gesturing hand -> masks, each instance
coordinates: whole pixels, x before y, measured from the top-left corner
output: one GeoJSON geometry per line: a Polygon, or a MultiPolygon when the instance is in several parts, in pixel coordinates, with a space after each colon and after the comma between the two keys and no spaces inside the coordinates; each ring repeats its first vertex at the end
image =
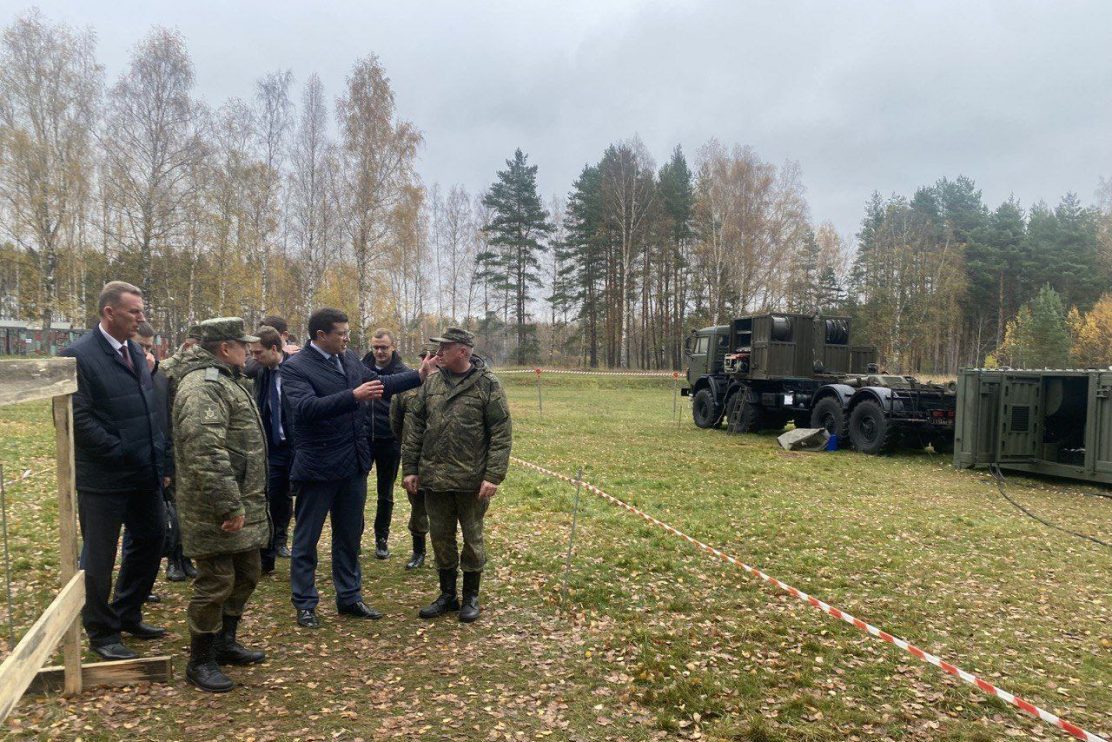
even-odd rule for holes
{"type": "Polygon", "coordinates": [[[353,395],[357,401],[367,401],[379,399],[383,396],[384,387],[381,381],[375,380],[366,382],[353,390],[353,395]]]}
{"type": "Polygon", "coordinates": [[[487,501],[494,497],[497,491],[498,486],[488,481],[483,480],[478,494],[478,498],[481,500],[487,501]]]}
{"type": "Polygon", "coordinates": [[[226,532],[233,533],[237,532],[243,528],[245,523],[245,515],[239,515],[224,521],[221,527],[222,530],[226,532]]]}
{"type": "Polygon", "coordinates": [[[408,475],[403,478],[403,488],[411,495],[416,496],[419,488],[419,479],[418,475],[408,475]]]}
{"type": "Polygon", "coordinates": [[[422,362],[418,372],[422,382],[426,379],[429,374],[436,373],[439,369],[439,361],[437,355],[428,355],[422,362]]]}

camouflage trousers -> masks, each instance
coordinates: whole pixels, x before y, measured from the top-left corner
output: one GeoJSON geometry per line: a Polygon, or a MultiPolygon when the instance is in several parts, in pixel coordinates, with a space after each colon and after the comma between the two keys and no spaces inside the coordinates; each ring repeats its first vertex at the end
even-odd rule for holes
{"type": "Polygon", "coordinates": [[[428,533],[430,529],[428,516],[425,503],[426,492],[420,489],[416,495],[406,493],[411,507],[411,513],[408,525],[408,529],[412,534],[422,536],[428,533]]]}
{"type": "Polygon", "coordinates": [[[480,500],[475,492],[430,492],[425,493],[425,505],[428,516],[430,537],[438,569],[461,569],[465,572],[477,572],[482,571],[486,561],[483,539],[483,520],[490,500],[480,500]],[[461,553],[457,545],[457,523],[463,536],[463,548],[461,553]]]}
{"type": "Polygon", "coordinates": [[[194,559],[197,575],[193,583],[193,595],[190,600],[187,611],[189,629],[192,634],[217,633],[223,629],[223,615],[240,617],[261,576],[261,559],[259,550],[255,548],[245,551],[194,559]]]}

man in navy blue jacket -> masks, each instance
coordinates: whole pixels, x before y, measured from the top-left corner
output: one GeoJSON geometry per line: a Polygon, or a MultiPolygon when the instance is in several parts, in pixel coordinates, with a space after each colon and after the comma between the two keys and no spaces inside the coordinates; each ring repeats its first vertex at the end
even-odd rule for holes
{"type": "Polygon", "coordinates": [[[161,638],[166,630],[143,623],[141,609],[154,583],[161,560],[164,516],[160,482],[165,439],[158,422],[154,386],[143,352],[129,339],[144,319],[142,291],[130,284],[116,280],[105,285],[99,297],[100,324],[59,353],[77,359],[78,390],[73,396],[75,460],[80,524],[83,540],[80,564],[85,573],[86,600],[81,615],[92,650],[107,660],[131,659],[138,655],[122,643],[121,630],[141,639],[161,638]],[[130,532],[130,544],[123,556],[114,598],[109,602],[121,524],[130,532]]]}
{"type": "Polygon", "coordinates": [[[360,545],[364,527],[366,480],[372,461],[368,440],[366,407],[371,401],[416,387],[436,365],[435,360],[425,362],[419,370],[380,377],[365,367],[355,353],[347,349],[349,334],[348,316],[339,310],[327,308],[316,311],[309,319],[310,343],[280,365],[283,394],[289,399],[296,444],[290,478],[298,486],[291,566],[291,591],[298,624],[309,629],[320,627],[315,610],[320,598],[315,585],[318,543],[326,516],[330,516],[332,531],[332,574],[339,613],[374,620],[383,615],[365,604],[361,592],[360,545]]]}

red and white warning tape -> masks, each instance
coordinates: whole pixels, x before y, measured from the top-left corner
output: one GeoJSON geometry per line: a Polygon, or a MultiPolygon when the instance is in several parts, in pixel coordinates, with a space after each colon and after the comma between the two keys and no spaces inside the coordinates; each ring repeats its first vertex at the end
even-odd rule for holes
{"type": "MultiPolygon", "coordinates": [[[[603,491],[599,488],[586,482],[581,482],[582,487],[604,499],[681,538],[702,550],[745,571],[809,604],[819,610],[906,651],[921,660],[936,666],[970,684],[975,686],[987,694],[998,698],[1068,733],[1076,738],[1090,742],[1109,742],[1106,738],[1093,734],[982,679],[921,649],[901,638],[888,633],[820,600],[680,531],[674,527],[603,491]]],[[[573,484],[579,484],[575,478],[561,474],[513,456],[513,462],[537,472],[573,484]]]]}
{"type": "Polygon", "coordinates": [[[603,376],[633,376],[667,378],[677,378],[677,372],[659,371],[615,371],[593,370],[553,369],[495,369],[495,375],[509,374],[557,374],[603,376]]]}

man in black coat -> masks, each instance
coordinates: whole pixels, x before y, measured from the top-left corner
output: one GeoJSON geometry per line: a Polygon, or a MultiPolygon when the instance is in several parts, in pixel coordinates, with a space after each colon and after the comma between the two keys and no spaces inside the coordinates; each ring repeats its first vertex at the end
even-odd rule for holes
{"type": "Polygon", "coordinates": [[[380,378],[364,366],[355,353],[347,349],[349,334],[348,316],[339,310],[326,308],[316,311],[309,320],[310,343],[280,366],[283,390],[291,404],[295,444],[291,478],[298,490],[295,508],[296,517],[291,563],[291,591],[298,624],[309,629],[320,627],[315,610],[320,599],[315,584],[317,545],[326,517],[330,517],[332,529],[332,574],[339,613],[377,620],[382,614],[366,605],[361,594],[360,544],[363,531],[367,475],[372,464],[367,435],[367,402],[418,386],[435,365],[435,361],[423,363],[422,369],[380,378]]]}
{"type": "MultiPolygon", "coordinates": [[[[374,524],[376,558],[385,559],[389,557],[388,540],[393,508],[393,491],[401,456],[401,442],[395,439],[390,424],[390,402],[384,398],[370,402],[369,443],[376,475],[377,493],[376,514],[374,524]]],[[[380,327],[372,334],[371,349],[362,359],[363,364],[381,377],[401,373],[410,370],[402,361],[396,350],[396,343],[392,331],[380,327]]],[[[414,553],[417,548],[415,539],[414,553]]]]}
{"type": "Polygon", "coordinates": [[[262,571],[266,575],[274,570],[277,556],[288,557],[287,537],[292,505],[290,477],[293,455],[292,443],[293,429],[288,397],[283,394],[280,367],[290,356],[284,351],[282,338],[275,328],[264,325],[255,331],[259,341],[251,344],[251,354],[260,370],[255,379],[255,398],[267,436],[268,481],[267,498],[273,529],[271,540],[261,553],[262,571]]]}
{"type": "Polygon", "coordinates": [[[121,630],[141,639],[159,638],[166,630],[143,623],[141,609],[155,581],[161,559],[164,519],[160,482],[165,440],[156,418],[157,405],[151,374],[143,354],[129,339],[144,319],[142,290],[126,282],[114,281],[106,284],[99,297],[100,323],[59,354],[77,358],[78,390],[73,396],[75,458],[80,526],[83,538],[80,566],[85,572],[85,603],[81,616],[92,649],[105,660],[132,659],[138,655],[122,643],[121,630]],[[121,525],[125,525],[131,534],[131,548],[123,555],[115,597],[109,602],[121,525]]]}

